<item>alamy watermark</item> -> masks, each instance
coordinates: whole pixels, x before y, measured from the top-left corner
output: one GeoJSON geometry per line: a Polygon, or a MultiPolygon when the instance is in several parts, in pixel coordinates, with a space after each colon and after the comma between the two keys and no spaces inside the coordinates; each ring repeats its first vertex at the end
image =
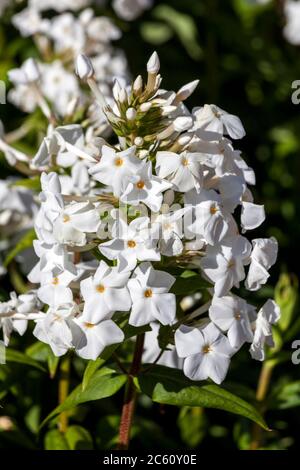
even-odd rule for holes
{"type": "Polygon", "coordinates": [[[294,91],[291,96],[291,100],[294,105],[298,105],[300,102],[300,80],[294,80],[291,85],[291,88],[296,91],[294,91]]]}

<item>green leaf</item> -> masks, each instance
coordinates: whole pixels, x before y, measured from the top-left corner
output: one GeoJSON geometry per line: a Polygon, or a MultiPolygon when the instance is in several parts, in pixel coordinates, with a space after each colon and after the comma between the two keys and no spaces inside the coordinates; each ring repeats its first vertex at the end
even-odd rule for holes
{"type": "Polygon", "coordinates": [[[160,22],[143,22],[140,29],[141,30],[141,34],[144,40],[154,45],[160,45],[168,41],[173,35],[173,31],[169,26],[164,23],[160,22]]]}
{"type": "Polygon", "coordinates": [[[41,191],[41,187],[40,178],[39,176],[33,176],[35,177],[21,179],[16,181],[12,184],[13,188],[15,186],[19,186],[27,188],[37,192],[41,191]]]}
{"type": "Polygon", "coordinates": [[[13,362],[22,364],[34,367],[39,370],[45,372],[46,372],[45,368],[37,361],[22,352],[16,351],[10,348],[7,348],[6,353],[6,361],[9,362],[13,362]]]}
{"type": "Polygon", "coordinates": [[[194,293],[212,287],[209,283],[203,279],[201,275],[196,273],[192,271],[188,271],[188,275],[185,271],[182,276],[177,277],[175,282],[172,287],[170,291],[176,295],[186,295],[194,293]]]}
{"type": "Polygon", "coordinates": [[[177,11],[169,5],[162,4],[164,5],[158,5],[153,11],[153,16],[159,20],[162,20],[169,25],[176,34],[189,55],[195,60],[197,60],[202,57],[202,50],[198,42],[198,36],[197,27],[195,22],[192,16],[177,11]]]}
{"type": "Polygon", "coordinates": [[[274,409],[285,409],[292,408],[300,406],[300,380],[289,383],[284,383],[277,387],[271,395],[269,403],[267,408],[274,409]]]}
{"type": "Polygon", "coordinates": [[[66,430],[65,437],[66,439],[70,449],[73,450],[92,450],[93,448],[92,438],[89,432],[84,428],[78,425],[75,425],[68,427],[67,432],[66,430]]]}
{"type": "Polygon", "coordinates": [[[62,434],[59,430],[55,429],[48,431],[46,435],[45,436],[44,444],[45,450],[70,450],[67,440],[64,434],[62,434]]]}
{"type": "Polygon", "coordinates": [[[112,396],[124,385],[127,379],[126,375],[115,375],[113,370],[106,368],[102,368],[93,375],[84,390],[82,390],[82,384],[78,385],[71,393],[62,404],[57,407],[46,417],[41,426],[43,426],[51,419],[62,412],[67,411],[83,403],[98,400],[112,396]]]}
{"type": "Polygon", "coordinates": [[[298,281],[296,277],[285,273],[282,273],[280,277],[278,282],[275,288],[275,302],[279,305],[281,312],[281,316],[277,324],[281,331],[284,332],[288,329],[292,321],[298,297],[298,281]]]}
{"type": "Polygon", "coordinates": [[[197,407],[183,407],[180,411],[177,422],[180,432],[182,441],[190,448],[198,446],[203,439],[208,429],[207,425],[207,421],[204,412],[203,408],[197,407]]]}
{"type": "Polygon", "coordinates": [[[257,410],[250,404],[219,386],[205,382],[195,382],[186,378],[181,371],[163,366],[156,365],[150,369],[147,373],[140,375],[137,379],[141,392],[151,397],[154,402],[165,404],[180,406],[193,406],[208,408],[214,408],[223,410],[243,416],[255,422],[265,429],[269,429],[268,428],[263,418],[257,410]]]}
{"type": "Polygon", "coordinates": [[[86,388],[92,377],[99,368],[105,363],[105,359],[97,358],[99,359],[89,361],[84,372],[82,383],[82,390],[83,392],[86,388]]]}
{"type": "Polygon", "coordinates": [[[34,229],[30,229],[30,230],[25,233],[25,234],[17,244],[8,254],[5,259],[3,263],[6,267],[12,262],[17,255],[26,249],[31,247],[33,242],[36,238],[36,235],[34,229]]]}

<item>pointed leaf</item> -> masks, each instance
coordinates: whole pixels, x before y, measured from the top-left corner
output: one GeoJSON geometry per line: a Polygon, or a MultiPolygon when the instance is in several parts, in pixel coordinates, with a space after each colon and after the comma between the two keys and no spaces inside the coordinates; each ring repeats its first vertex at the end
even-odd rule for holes
{"type": "Polygon", "coordinates": [[[138,378],[138,384],[141,391],[151,397],[154,402],[165,404],[180,406],[194,406],[220,409],[243,416],[255,422],[265,429],[269,429],[268,428],[263,418],[257,410],[250,404],[219,386],[205,382],[195,382],[187,379],[181,371],[163,366],[156,365],[145,374],[141,374],[138,378]]]}

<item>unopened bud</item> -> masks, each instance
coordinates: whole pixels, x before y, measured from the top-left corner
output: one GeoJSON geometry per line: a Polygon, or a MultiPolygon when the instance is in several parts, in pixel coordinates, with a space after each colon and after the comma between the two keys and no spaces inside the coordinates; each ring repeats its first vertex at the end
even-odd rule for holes
{"type": "Polygon", "coordinates": [[[134,144],[138,147],[142,146],[144,142],[144,139],[141,137],[136,137],[134,141],[134,144]]]}
{"type": "Polygon", "coordinates": [[[150,102],[145,102],[140,105],[139,110],[144,113],[148,112],[150,109],[152,105],[152,103],[150,102]]]}
{"type": "Polygon", "coordinates": [[[195,80],[191,82],[186,84],[179,89],[176,95],[176,101],[178,102],[186,100],[194,91],[197,86],[199,82],[199,80],[195,80]]]}
{"type": "Polygon", "coordinates": [[[120,103],[122,103],[122,104],[127,102],[128,100],[128,96],[126,91],[125,88],[121,88],[119,92],[119,96],[118,98],[120,103]]]}
{"type": "Polygon", "coordinates": [[[133,121],[135,118],[137,113],[135,109],[133,108],[128,108],[126,112],[126,117],[129,121],[133,121]]]}
{"type": "Polygon", "coordinates": [[[94,69],[91,60],[87,56],[83,54],[79,54],[77,57],[76,62],[76,73],[79,77],[82,80],[86,80],[90,78],[94,75],[94,69]]]}
{"type": "Polygon", "coordinates": [[[142,91],[143,87],[143,81],[141,75],[139,75],[135,80],[133,84],[133,91],[135,95],[139,95],[142,91]]]}
{"type": "Polygon", "coordinates": [[[173,127],[175,131],[180,132],[184,131],[188,129],[192,126],[193,122],[192,118],[188,116],[179,116],[181,117],[177,117],[173,122],[173,127]]]}
{"type": "Polygon", "coordinates": [[[154,51],[147,63],[147,72],[151,74],[157,74],[160,68],[160,63],[158,55],[156,51],[154,51]]]}

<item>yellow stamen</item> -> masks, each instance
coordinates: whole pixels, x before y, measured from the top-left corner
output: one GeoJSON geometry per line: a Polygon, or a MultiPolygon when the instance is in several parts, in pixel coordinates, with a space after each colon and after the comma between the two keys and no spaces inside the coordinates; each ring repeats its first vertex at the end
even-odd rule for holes
{"type": "Polygon", "coordinates": [[[116,158],[114,162],[115,166],[119,167],[123,165],[124,162],[122,158],[116,158]]]}
{"type": "Polygon", "coordinates": [[[96,291],[100,293],[103,293],[105,291],[105,287],[101,284],[100,284],[96,287],[96,291]]]}
{"type": "Polygon", "coordinates": [[[140,190],[141,190],[143,189],[145,185],[144,181],[140,180],[140,181],[136,183],[136,188],[140,190]]]}
{"type": "Polygon", "coordinates": [[[70,221],[70,216],[66,214],[64,214],[63,217],[63,222],[65,223],[69,221],[70,221]]]}
{"type": "Polygon", "coordinates": [[[183,158],[181,162],[183,166],[188,166],[189,164],[189,162],[187,158],[183,158]]]}
{"type": "Polygon", "coordinates": [[[85,322],[84,325],[86,328],[90,328],[89,329],[94,327],[95,325],[95,324],[87,322],[85,322]]]}
{"type": "Polygon", "coordinates": [[[144,293],[144,295],[147,299],[148,298],[152,297],[152,291],[151,289],[147,289],[144,293]]]}
{"type": "Polygon", "coordinates": [[[53,286],[54,285],[58,285],[59,284],[59,280],[58,277],[54,277],[52,281],[53,286]]]}
{"type": "Polygon", "coordinates": [[[210,211],[211,214],[213,215],[217,213],[218,212],[218,208],[215,206],[211,206],[210,211]]]}
{"type": "Polygon", "coordinates": [[[136,246],[136,242],[134,240],[130,240],[127,242],[127,246],[130,248],[135,248],[136,246]]]}
{"type": "Polygon", "coordinates": [[[212,350],[211,346],[209,345],[204,345],[202,349],[202,352],[205,354],[207,354],[211,352],[212,350]]]}

